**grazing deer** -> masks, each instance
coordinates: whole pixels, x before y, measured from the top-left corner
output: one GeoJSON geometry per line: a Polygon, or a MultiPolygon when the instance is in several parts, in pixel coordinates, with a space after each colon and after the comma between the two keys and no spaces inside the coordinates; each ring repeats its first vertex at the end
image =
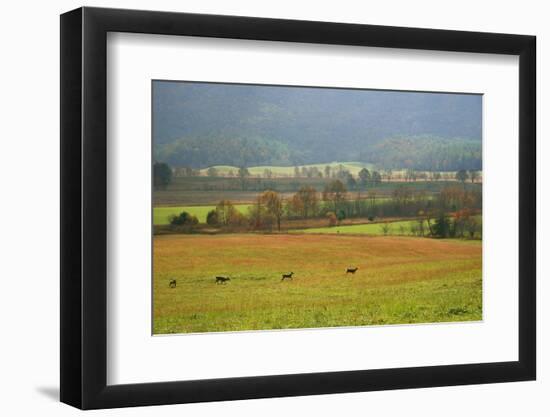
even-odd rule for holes
{"type": "Polygon", "coordinates": [[[292,281],[293,277],[293,274],[295,273],[291,272],[287,274],[283,274],[282,277],[281,281],[283,281],[285,279],[291,279],[292,281]]]}
{"type": "Polygon", "coordinates": [[[177,284],[176,280],[174,279],[172,279],[169,284],[170,289],[171,288],[175,288],[177,284]]]}
{"type": "Polygon", "coordinates": [[[215,281],[216,284],[224,284],[228,281],[230,281],[230,278],[228,277],[220,276],[216,276],[215,281]]]}
{"type": "Polygon", "coordinates": [[[358,269],[358,267],[354,267],[356,268],[347,268],[346,273],[346,274],[351,273],[351,274],[355,274],[355,273],[358,269]]]}

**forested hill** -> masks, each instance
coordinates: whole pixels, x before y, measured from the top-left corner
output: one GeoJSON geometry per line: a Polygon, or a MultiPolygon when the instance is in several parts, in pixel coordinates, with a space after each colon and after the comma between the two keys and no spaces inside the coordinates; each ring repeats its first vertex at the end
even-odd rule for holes
{"type": "Polygon", "coordinates": [[[272,165],[285,166],[351,160],[376,163],[391,168],[408,167],[430,169],[426,164],[443,164],[436,159],[445,159],[449,169],[464,168],[478,170],[481,166],[481,95],[413,93],[382,91],[281,87],[154,81],[153,86],[153,133],[155,158],[177,166],[189,166],[200,168],[212,165],[230,165],[239,166],[272,165]]]}

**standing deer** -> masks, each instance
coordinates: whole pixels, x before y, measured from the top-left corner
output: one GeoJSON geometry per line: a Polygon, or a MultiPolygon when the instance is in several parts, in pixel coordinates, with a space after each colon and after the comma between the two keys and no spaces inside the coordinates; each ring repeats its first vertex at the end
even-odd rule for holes
{"type": "Polygon", "coordinates": [[[358,267],[354,267],[356,268],[347,268],[346,273],[346,274],[351,273],[351,274],[355,274],[355,273],[358,269],[358,267]]]}
{"type": "Polygon", "coordinates": [[[215,281],[216,284],[224,284],[228,281],[230,281],[230,278],[228,277],[220,276],[216,276],[215,281]]]}
{"type": "Polygon", "coordinates": [[[285,279],[291,279],[292,281],[293,277],[293,274],[295,273],[291,272],[287,274],[283,274],[282,277],[281,281],[283,281],[285,279]]]}

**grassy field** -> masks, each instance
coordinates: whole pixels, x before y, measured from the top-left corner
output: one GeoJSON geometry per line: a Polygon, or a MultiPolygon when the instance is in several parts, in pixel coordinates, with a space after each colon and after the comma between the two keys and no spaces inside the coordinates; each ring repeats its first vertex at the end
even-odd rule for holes
{"type": "MultiPolygon", "coordinates": [[[[358,234],[375,235],[380,236],[384,235],[383,227],[383,223],[372,223],[368,224],[344,225],[341,226],[327,227],[310,228],[291,231],[294,233],[319,234],[358,234]]],[[[389,228],[388,235],[411,235],[410,227],[413,225],[418,225],[418,220],[406,220],[404,221],[397,221],[389,222],[389,228]]],[[[478,223],[481,224],[482,218],[481,216],[474,216],[478,223]]],[[[426,223],[423,224],[427,234],[428,228],[426,223]]]]}
{"type": "MultiPolygon", "coordinates": [[[[236,203],[251,203],[258,194],[266,190],[277,191],[286,198],[291,197],[301,186],[310,186],[321,192],[329,180],[325,178],[301,178],[286,177],[264,178],[250,177],[245,180],[244,188],[239,178],[231,177],[220,177],[195,176],[191,177],[174,177],[171,183],[164,189],[154,189],[153,194],[154,206],[170,206],[205,205],[215,204],[222,199],[226,199],[236,203]]],[[[463,186],[454,181],[426,181],[422,180],[413,182],[393,181],[384,181],[374,187],[370,186],[366,189],[358,190],[348,190],[348,199],[355,199],[359,193],[364,199],[369,191],[375,192],[377,198],[390,198],[395,188],[405,188],[415,192],[424,192],[428,197],[437,195],[443,188],[451,186],[463,186]]],[[[468,191],[481,190],[482,184],[478,183],[473,184],[467,182],[464,186],[468,191]]]]}
{"type": "Polygon", "coordinates": [[[235,234],[231,235],[179,235],[154,237],[154,334],[297,328],[464,321],[482,320],[482,263],[481,242],[405,237],[378,237],[339,235],[284,235],[235,234]],[[229,275],[232,281],[223,285],[215,285],[215,275],[229,275]],[[281,281],[281,273],[295,272],[293,281],[281,281]],[[347,266],[356,266],[360,269],[353,275],[344,273],[347,266]],[[170,279],[177,279],[177,288],[169,288],[170,279]]]}
{"type": "MultiPolygon", "coordinates": [[[[308,168],[317,167],[324,175],[324,170],[326,166],[330,166],[332,170],[337,170],[341,166],[346,170],[355,175],[363,168],[371,170],[373,169],[373,165],[368,163],[356,162],[330,162],[332,163],[313,164],[299,165],[299,168],[305,167],[308,168]]],[[[248,168],[249,173],[253,176],[264,175],[266,169],[270,170],[274,176],[294,176],[294,166],[257,166],[248,168]]],[[[239,168],[237,167],[225,165],[220,165],[212,167],[218,170],[218,173],[222,175],[226,175],[230,172],[237,173],[239,168]]],[[[206,175],[208,168],[201,170],[201,174],[206,175]]]]}
{"type": "MultiPolygon", "coordinates": [[[[188,212],[188,213],[197,217],[200,223],[205,223],[206,221],[207,213],[217,207],[213,205],[209,205],[205,206],[187,206],[165,207],[153,207],[153,225],[162,225],[169,224],[169,219],[171,215],[177,215],[184,211],[188,212]]],[[[242,213],[246,213],[251,205],[247,204],[239,204],[234,207],[242,213]]]]}
{"type": "MultiPolygon", "coordinates": [[[[383,235],[382,223],[373,223],[369,224],[364,224],[340,226],[330,227],[312,228],[294,231],[298,233],[321,234],[358,234],[379,235],[383,235]]],[[[399,234],[402,226],[407,234],[410,234],[410,225],[418,222],[414,221],[397,221],[390,223],[390,230],[389,234],[399,234]]]]}

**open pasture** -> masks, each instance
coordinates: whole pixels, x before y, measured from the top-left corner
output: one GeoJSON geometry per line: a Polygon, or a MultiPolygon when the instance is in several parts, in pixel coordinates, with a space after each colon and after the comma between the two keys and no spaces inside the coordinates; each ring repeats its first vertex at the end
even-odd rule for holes
{"type": "Polygon", "coordinates": [[[154,238],[154,334],[330,327],[482,320],[482,255],[481,242],[404,237],[333,235],[291,235],[232,234],[228,235],[178,235],[158,236],[154,238]],[[232,280],[223,284],[215,284],[215,276],[228,276],[232,280]],[[282,274],[294,272],[293,279],[281,281],[282,274]],[[348,267],[358,267],[356,274],[346,273],[348,267]],[[175,288],[169,287],[172,279],[178,281],[175,288]]]}
{"type": "MultiPolygon", "coordinates": [[[[358,162],[331,162],[329,163],[311,164],[299,165],[300,170],[302,167],[309,168],[316,168],[323,173],[326,166],[330,167],[331,171],[341,169],[346,170],[355,175],[363,168],[371,170],[374,168],[373,164],[358,162]]],[[[295,166],[254,166],[247,169],[252,176],[263,176],[266,170],[270,170],[273,176],[294,176],[295,170],[295,166]]],[[[234,175],[238,172],[239,168],[234,166],[222,165],[212,167],[217,170],[220,175],[227,175],[231,173],[234,175]]],[[[200,170],[202,175],[207,175],[208,168],[200,170]]]]}
{"type": "MultiPolygon", "coordinates": [[[[215,209],[216,205],[208,205],[204,206],[186,206],[164,207],[153,207],[153,225],[164,225],[169,224],[169,220],[170,216],[179,214],[184,211],[188,212],[188,213],[197,217],[200,223],[206,223],[206,219],[208,212],[215,209]]],[[[247,212],[250,205],[248,204],[238,204],[234,207],[243,214],[247,212]]]]}
{"type": "MultiPolygon", "coordinates": [[[[387,228],[386,235],[395,235],[408,236],[412,235],[411,227],[418,226],[419,222],[418,220],[403,220],[399,221],[395,221],[360,224],[345,225],[329,227],[320,227],[301,229],[291,231],[294,233],[319,234],[358,234],[363,235],[381,236],[385,235],[384,230],[384,224],[387,224],[387,228]]],[[[481,225],[482,221],[482,217],[479,215],[473,217],[481,225]]],[[[428,234],[428,227],[425,221],[423,225],[426,234],[428,234]]],[[[479,233],[476,233],[476,237],[479,237],[479,233]]]]}
{"type": "MultiPolygon", "coordinates": [[[[356,234],[379,235],[384,235],[383,228],[384,223],[370,223],[366,224],[347,225],[330,227],[311,228],[293,231],[297,233],[318,234],[356,234]]],[[[402,229],[406,235],[410,234],[410,229],[411,225],[417,224],[417,220],[407,220],[403,221],[397,221],[388,223],[389,227],[388,234],[401,234],[402,229]]]]}

